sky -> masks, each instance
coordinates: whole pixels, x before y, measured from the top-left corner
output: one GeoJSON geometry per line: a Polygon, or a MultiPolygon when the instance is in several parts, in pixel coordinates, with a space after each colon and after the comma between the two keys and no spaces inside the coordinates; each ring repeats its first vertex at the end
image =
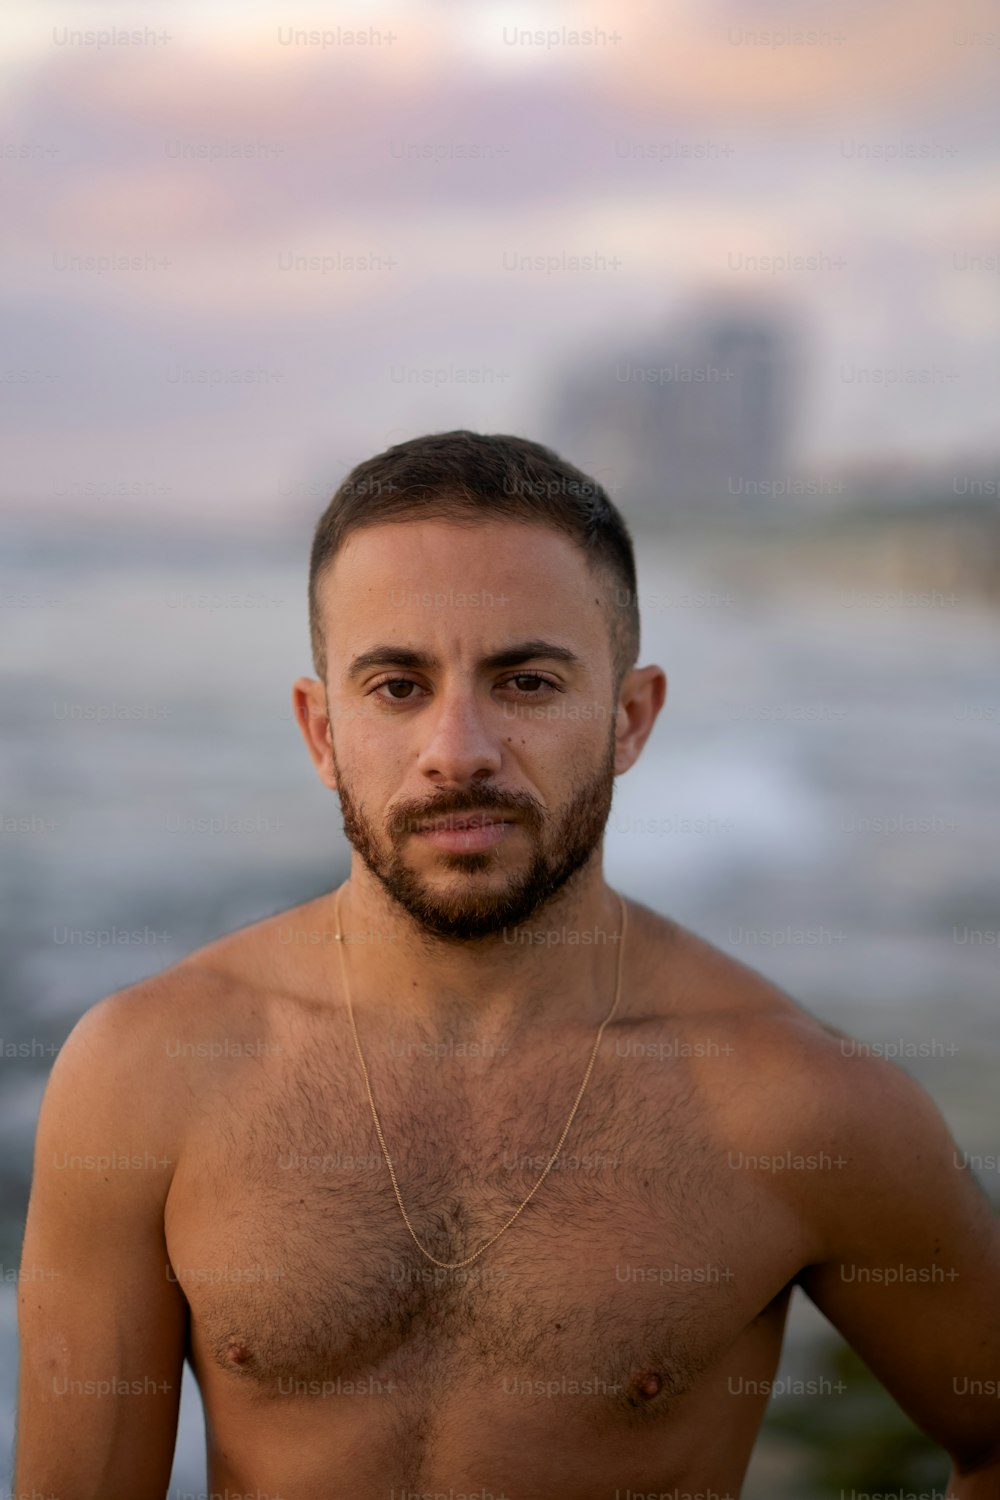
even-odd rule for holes
{"type": "Polygon", "coordinates": [[[49,4],[9,3],[0,66],[0,188],[2,192],[0,414],[4,436],[3,507],[16,513],[223,524],[236,513],[274,525],[315,512],[353,463],[410,434],[461,426],[550,439],[554,409],[569,377],[663,341],[695,305],[779,305],[794,312],[808,351],[794,442],[799,464],[970,461],[997,453],[1000,209],[996,83],[1000,26],[989,3],[708,0],[513,5],[432,0],[340,6],[272,3],[49,4]]]}

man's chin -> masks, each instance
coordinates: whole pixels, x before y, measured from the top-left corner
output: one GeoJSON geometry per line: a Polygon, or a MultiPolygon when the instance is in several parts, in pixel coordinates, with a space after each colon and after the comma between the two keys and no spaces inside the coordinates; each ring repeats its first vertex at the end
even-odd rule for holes
{"type": "Polygon", "coordinates": [[[442,860],[438,877],[406,868],[381,876],[382,883],[392,898],[400,904],[423,930],[437,937],[468,941],[498,937],[506,930],[527,919],[538,906],[538,894],[530,895],[524,884],[498,868],[495,861],[481,855],[447,855],[442,860]]]}

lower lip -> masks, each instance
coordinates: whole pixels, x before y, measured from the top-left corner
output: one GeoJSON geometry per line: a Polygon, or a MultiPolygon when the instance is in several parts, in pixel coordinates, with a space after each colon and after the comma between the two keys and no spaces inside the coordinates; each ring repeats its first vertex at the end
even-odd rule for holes
{"type": "Polygon", "coordinates": [[[511,830],[514,825],[504,822],[499,822],[470,827],[465,829],[439,829],[421,830],[419,836],[443,850],[470,853],[484,851],[498,844],[511,830]]]}

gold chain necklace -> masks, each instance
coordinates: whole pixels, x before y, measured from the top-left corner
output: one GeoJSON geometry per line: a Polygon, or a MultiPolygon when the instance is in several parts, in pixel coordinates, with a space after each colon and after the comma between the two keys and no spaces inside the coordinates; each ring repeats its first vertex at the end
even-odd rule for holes
{"type": "Polygon", "coordinates": [[[387,1166],[398,1205],[407,1229],[421,1253],[435,1265],[448,1269],[459,1269],[478,1259],[517,1219],[548,1175],[561,1150],[589,1081],[604,1030],[615,1014],[620,1000],[626,924],[626,909],[622,896],[618,896],[621,914],[615,997],[610,1011],[598,1029],[584,1077],[571,1111],[555,1149],[540,1176],[524,1200],[498,1231],[470,1256],[453,1263],[440,1261],[426,1250],[416,1235],[402,1200],[394,1167],[387,1149],[356,1027],[347,978],[342,933],[340,929],[340,887],[335,898],[336,926],[335,940],[342,944],[340,949],[341,969],[350,1022],[378,1140],[387,1166]]]}

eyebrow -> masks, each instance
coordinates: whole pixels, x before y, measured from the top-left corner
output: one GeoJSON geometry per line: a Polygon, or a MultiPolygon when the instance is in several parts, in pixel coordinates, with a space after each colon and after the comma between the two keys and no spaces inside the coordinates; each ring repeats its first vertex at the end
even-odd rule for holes
{"type": "MultiPolygon", "coordinates": [[[[353,658],[345,675],[345,680],[352,681],[368,669],[393,666],[414,669],[434,670],[440,668],[441,661],[431,653],[393,644],[379,644],[353,658]]],[[[481,658],[479,667],[489,669],[512,667],[540,658],[562,662],[572,667],[583,665],[581,659],[567,648],[540,638],[517,643],[481,658]]]]}

